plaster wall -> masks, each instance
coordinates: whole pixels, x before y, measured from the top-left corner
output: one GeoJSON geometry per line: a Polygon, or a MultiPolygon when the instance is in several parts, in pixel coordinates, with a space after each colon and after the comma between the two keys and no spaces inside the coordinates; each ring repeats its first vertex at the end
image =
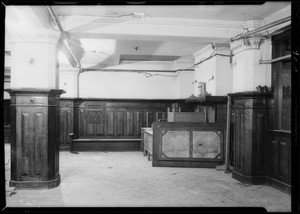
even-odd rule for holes
{"type": "Polygon", "coordinates": [[[59,78],[60,79],[59,84],[59,88],[64,90],[67,92],[63,94],[59,97],[68,97],[73,98],[77,97],[77,72],[71,71],[60,71],[59,78]]]}
{"type": "Polygon", "coordinates": [[[213,80],[209,80],[214,76],[215,78],[216,74],[216,58],[214,57],[210,59],[198,65],[199,66],[195,68],[195,80],[197,80],[197,83],[194,84],[194,95],[197,96],[198,96],[198,83],[201,82],[205,82],[206,84],[206,91],[212,95],[216,95],[216,88],[215,81],[213,80]]]}
{"type": "Polygon", "coordinates": [[[193,94],[194,94],[194,84],[196,83],[192,83],[195,81],[195,71],[182,71],[177,78],[178,97],[180,100],[181,98],[183,99],[187,98],[193,94]]]}
{"type": "Polygon", "coordinates": [[[230,62],[230,57],[216,56],[216,62],[217,60],[216,69],[216,74],[214,78],[215,80],[214,79],[216,86],[216,95],[220,96],[224,96],[232,92],[233,84],[233,77],[232,68],[230,62]]]}
{"type": "MultiPolygon", "coordinates": [[[[80,74],[79,85],[79,97],[84,98],[122,98],[145,99],[178,99],[178,92],[176,78],[170,77],[157,76],[153,76],[148,78],[144,75],[140,73],[134,72],[88,72],[80,74]]],[[[71,91],[75,88],[70,86],[70,91],[65,94],[63,96],[65,97],[70,96],[75,93],[71,91]]],[[[61,75],[61,79],[62,85],[68,76],[66,75],[61,75]]],[[[174,75],[174,73],[161,73],[159,74],[174,75]]]]}

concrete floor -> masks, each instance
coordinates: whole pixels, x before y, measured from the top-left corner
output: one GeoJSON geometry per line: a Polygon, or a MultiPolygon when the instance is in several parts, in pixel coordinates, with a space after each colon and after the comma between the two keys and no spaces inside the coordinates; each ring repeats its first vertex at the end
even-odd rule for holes
{"type": "MultiPolygon", "coordinates": [[[[285,211],[287,212],[291,210],[291,197],[287,194],[265,185],[245,185],[236,180],[231,178],[231,173],[226,174],[224,171],[216,171],[215,169],[195,168],[170,168],[152,167],[150,161],[139,152],[82,152],[78,154],[72,154],[66,151],[60,151],[60,167],[61,183],[57,188],[46,190],[16,190],[16,193],[6,198],[8,207],[111,207],[195,207],[264,207],[268,211],[285,211]]],[[[6,164],[9,160],[10,147],[7,143],[5,146],[5,158],[6,164]]],[[[6,166],[6,177],[9,181],[9,163],[6,166]]]]}

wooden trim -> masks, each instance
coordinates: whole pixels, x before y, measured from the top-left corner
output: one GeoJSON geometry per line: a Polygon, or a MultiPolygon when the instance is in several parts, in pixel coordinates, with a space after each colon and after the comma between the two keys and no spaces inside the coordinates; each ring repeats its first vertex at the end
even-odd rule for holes
{"type": "Polygon", "coordinates": [[[261,184],[266,184],[266,177],[264,176],[249,176],[243,175],[237,172],[238,171],[233,171],[232,174],[232,178],[233,178],[240,181],[244,183],[256,185],[261,184]]]}
{"type": "Polygon", "coordinates": [[[136,141],[138,142],[142,140],[140,139],[131,139],[121,138],[119,139],[75,139],[71,141],[74,142],[119,142],[132,141],[136,141]]]}
{"type": "Polygon", "coordinates": [[[53,180],[47,181],[16,181],[12,180],[9,182],[9,186],[11,187],[15,187],[17,189],[49,189],[57,187],[60,183],[61,182],[60,177],[60,175],[53,180]]]}
{"type": "Polygon", "coordinates": [[[118,101],[118,102],[122,101],[127,102],[175,102],[180,102],[185,103],[185,99],[147,99],[129,98],[60,98],[61,100],[65,99],[68,100],[72,100],[80,102],[81,101],[105,101],[114,102],[118,101]]]}
{"type": "Polygon", "coordinates": [[[290,195],[291,195],[291,185],[289,185],[285,183],[279,181],[270,177],[266,177],[266,179],[267,185],[268,185],[274,188],[284,192],[290,195]]]}
{"type": "Polygon", "coordinates": [[[253,91],[246,91],[244,92],[230,93],[227,95],[232,97],[230,98],[238,98],[242,99],[253,98],[267,98],[272,97],[272,93],[268,92],[269,93],[265,93],[253,91]]]}

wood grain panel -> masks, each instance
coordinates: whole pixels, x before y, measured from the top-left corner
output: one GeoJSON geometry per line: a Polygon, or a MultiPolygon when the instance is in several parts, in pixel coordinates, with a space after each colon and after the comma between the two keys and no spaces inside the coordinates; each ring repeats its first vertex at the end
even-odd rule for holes
{"type": "Polygon", "coordinates": [[[133,135],[134,133],[134,112],[132,111],[127,111],[126,114],[126,135],[133,135]]]}
{"type": "Polygon", "coordinates": [[[110,135],[114,135],[114,124],[115,126],[114,119],[114,111],[112,110],[107,110],[107,118],[106,116],[107,120],[106,123],[107,129],[107,133],[105,134],[110,135]]]}
{"type": "Polygon", "coordinates": [[[135,111],[134,114],[134,135],[137,136],[141,135],[141,129],[143,126],[143,118],[142,114],[143,115],[141,111],[135,111]]]}
{"type": "Polygon", "coordinates": [[[116,113],[117,129],[117,135],[122,135],[126,134],[124,132],[125,125],[124,127],[125,123],[124,125],[125,117],[124,119],[125,115],[125,112],[123,111],[117,110],[116,113]]]}
{"type": "Polygon", "coordinates": [[[82,136],[86,135],[86,128],[87,130],[86,123],[85,110],[81,109],[79,111],[79,126],[80,136],[82,136]]]}
{"type": "Polygon", "coordinates": [[[151,111],[145,111],[145,127],[151,127],[151,125],[153,122],[153,112],[151,111]]]}
{"type": "Polygon", "coordinates": [[[22,113],[21,125],[22,135],[21,139],[22,141],[22,166],[21,175],[24,176],[28,176],[29,174],[29,153],[28,142],[31,142],[30,122],[29,113],[22,113]]]}
{"type": "Polygon", "coordinates": [[[32,160],[31,167],[33,170],[31,176],[36,176],[40,177],[42,175],[43,165],[42,148],[44,144],[45,139],[43,137],[43,122],[44,118],[43,117],[43,113],[35,113],[34,116],[34,142],[33,146],[34,144],[33,152],[34,150],[34,155],[32,155],[32,160]]]}
{"type": "Polygon", "coordinates": [[[235,161],[236,159],[235,166],[239,169],[241,169],[241,152],[242,154],[241,147],[241,118],[240,114],[236,114],[235,117],[235,148],[236,148],[235,151],[235,161]]]}
{"type": "Polygon", "coordinates": [[[255,152],[257,157],[254,162],[255,162],[255,164],[256,170],[261,171],[265,170],[264,169],[264,160],[263,162],[264,156],[264,145],[266,140],[265,137],[265,131],[266,133],[265,124],[265,114],[257,114],[256,117],[256,141],[254,147],[255,147],[254,152],[255,152]]]}
{"type": "Polygon", "coordinates": [[[271,176],[276,176],[277,174],[278,157],[278,151],[277,146],[278,148],[278,142],[275,140],[271,140],[270,147],[270,160],[269,171],[271,174],[271,176]]]}
{"type": "Polygon", "coordinates": [[[278,141],[278,150],[279,148],[278,155],[278,176],[285,180],[288,176],[288,161],[287,153],[288,155],[287,148],[287,144],[286,142],[278,141]]]}

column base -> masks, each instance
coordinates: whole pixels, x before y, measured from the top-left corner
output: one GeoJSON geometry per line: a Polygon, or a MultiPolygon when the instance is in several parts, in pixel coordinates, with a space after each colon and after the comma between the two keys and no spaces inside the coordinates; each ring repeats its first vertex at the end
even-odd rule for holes
{"type": "Polygon", "coordinates": [[[60,175],[58,175],[56,179],[48,181],[15,181],[11,180],[9,183],[10,188],[11,187],[15,187],[17,189],[49,189],[57,187],[60,183],[60,175]]]}

